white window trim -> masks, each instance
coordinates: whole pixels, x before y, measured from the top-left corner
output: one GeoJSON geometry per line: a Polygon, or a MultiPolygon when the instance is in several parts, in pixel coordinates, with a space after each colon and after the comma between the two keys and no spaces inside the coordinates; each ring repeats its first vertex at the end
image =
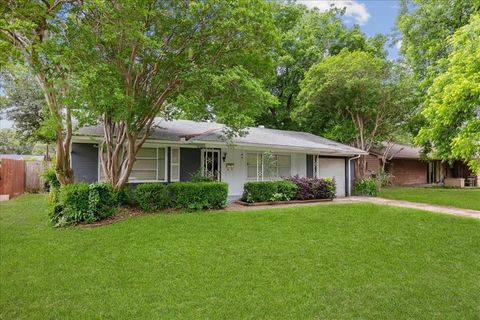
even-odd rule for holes
{"type": "MultiPolygon", "coordinates": [[[[279,177],[279,167],[284,168],[288,167],[286,166],[278,166],[278,159],[277,157],[276,174],[277,177],[270,179],[264,179],[264,170],[263,166],[264,166],[262,159],[263,159],[263,154],[262,152],[254,151],[250,151],[252,152],[247,151],[246,154],[247,180],[250,181],[270,181],[281,180],[282,178],[283,177],[279,177]],[[256,168],[257,166],[256,178],[248,177],[248,154],[255,154],[256,156],[256,168]],[[261,169],[261,176],[259,176],[259,169],[261,169]]],[[[275,156],[288,156],[290,159],[290,174],[291,176],[292,166],[292,154],[288,153],[271,153],[275,156]]]]}
{"type": "Polygon", "coordinates": [[[170,181],[175,182],[180,181],[180,148],[176,147],[171,147],[170,150],[170,181]],[[172,154],[174,149],[177,150],[178,150],[178,163],[175,163],[175,164],[177,168],[177,173],[178,179],[173,179],[172,176],[174,163],[172,162],[173,158],[172,154]]]}
{"type": "MultiPolygon", "coordinates": [[[[160,146],[156,147],[152,146],[147,146],[143,148],[152,149],[156,149],[156,153],[157,157],[156,158],[150,157],[137,157],[136,160],[157,160],[157,165],[155,170],[156,172],[156,180],[130,180],[130,176],[126,184],[135,183],[150,183],[163,182],[167,182],[168,166],[168,146],[160,146]],[[158,179],[159,172],[158,167],[158,161],[159,161],[158,157],[160,149],[164,149],[164,168],[165,178],[161,180],[158,179]]],[[[103,167],[102,169],[100,148],[98,148],[98,170],[97,174],[98,176],[97,180],[100,182],[105,182],[105,180],[101,180],[102,173],[103,167]]],[[[135,171],[155,171],[152,169],[135,169],[135,171]]]]}

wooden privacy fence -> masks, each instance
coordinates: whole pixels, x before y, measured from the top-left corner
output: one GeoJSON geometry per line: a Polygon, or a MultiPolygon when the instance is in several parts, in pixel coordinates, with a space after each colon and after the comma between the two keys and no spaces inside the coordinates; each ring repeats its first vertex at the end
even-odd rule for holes
{"type": "Polygon", "coordinates": [[[44,181],[41,175],[45,168],[45,164],[43,161],[33,160],[24,160],[2,159],[0,161],[0,195],[9,195],[10,198],[23,194],[25,192],[39,192],[43,190],[44,185],[44,181]]]}

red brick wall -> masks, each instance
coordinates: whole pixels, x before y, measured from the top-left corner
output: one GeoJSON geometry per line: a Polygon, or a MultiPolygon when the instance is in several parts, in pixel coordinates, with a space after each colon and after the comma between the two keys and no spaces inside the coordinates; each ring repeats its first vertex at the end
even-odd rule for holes
{"type": "Polygon", "coordinates": [[[370,154],[366,156],[367,168],[367,173],[369,172],[374,173],[378,173],[380,166],[380,159],[376,156],[370,154]]]}
{"type": "Polygon", "coordinates": [[[392,181],[394,185],[404,185],[423,184],[427,184],[427,173],[428,167],[427,163],[418,160],[396,159],[390,161],[390,172],[394,177],[392,181]]]}

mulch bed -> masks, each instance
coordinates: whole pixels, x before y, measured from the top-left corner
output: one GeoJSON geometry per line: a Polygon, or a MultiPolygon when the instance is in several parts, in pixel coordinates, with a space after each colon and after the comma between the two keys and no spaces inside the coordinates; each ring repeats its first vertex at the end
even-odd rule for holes
{"type": "Polygon", "coordinates": [[[260,202],[251,203],[238,200],[234,202],[244,206],[261,206],[272,205],[293,204],[311,203],[322,202],[331,201],[334,199],[313,199],[309,200],[301,200],[281,201],[260,202]]]}

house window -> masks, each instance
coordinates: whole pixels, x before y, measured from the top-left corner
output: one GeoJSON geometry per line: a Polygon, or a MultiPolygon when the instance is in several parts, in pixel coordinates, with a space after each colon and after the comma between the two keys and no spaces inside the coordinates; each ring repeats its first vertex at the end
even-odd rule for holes
{"type": "MultiPolygon", "coordinates": [[[[161,147],[159,148],[141,148],[138,152],[129,177],[129,182],[135,182],[166,181],[166,172],[167,164],[166,162],[167,148],[161,147]]],[[[99,171],[100,181],[105,180],[105,176],[99,160],[99,171]]]]}
{"type": "Polygon", "coordinates": [[[134,164],[129,178],[129,182],[150,181],[165,181],[166,152],[166,148],[142,148],[137,152],[136,160],[134,164]]]}
{"type": "Polygon", "coordinates": [[[265,153],[247,153],[247,179],[252,180],[271,180],[278,179],[284,177],[289,177],[291,174],[291,155],[285,155],[265,153]]]}
{"type": "Polygon", "coordinates": [[[171,181],[179,181],[180,177],[180,152],[179,148],[171,148],[171,181]]]}

